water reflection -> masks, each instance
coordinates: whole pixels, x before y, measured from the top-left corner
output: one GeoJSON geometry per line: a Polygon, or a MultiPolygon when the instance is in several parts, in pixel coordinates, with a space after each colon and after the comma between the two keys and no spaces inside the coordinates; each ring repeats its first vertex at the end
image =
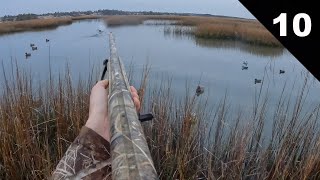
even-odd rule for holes
{"type": "Polygon", "coordinates": [[[196,44],[201,47],[217,48],[232,49],[238,49],[247,53],[248,53],[259,56],[264,56],[275,57],[283,55],[285,49],[283,48],[254,45],[249,44],[238,41],[230,40],[215,40],[198,38],[194,38],[196,44]]]}
{"type": "MultiPolygon", "coordinates": [[[[202,47],[208,48],[227,49],[237,49],[246,53],[249,53],[253,55],[265,57],[277,57],[282,55],[286,50],[282,47],[275,47],[256,45],[251,44],[235,40],[211,39],[197,38],[194,34],[196,27],[190,26],[186,26],[174,25],[176,21],[166,20],[147,20],[140,24],[135,24],[135,26],[158,26],[158,29],[162,27],[163,33],[165,38],[172,38],[180,40],[191,39],[197,46],[202,47]]],[[[128,27],[131,25],[124,25],[124,27],[128,27]]],[[[110,28],[119,28],[117,27],[107,27],[110,28]]]]}
{"type": "MultiPolygon", "coordinates": [[[[287,79],[291,82],[302,81],[292,79],[296,76],[300,77],[299,72],[304,69],[285,49],[251,45],[235,41],[211,40],[195,38],[193,34],[193,27],[168,25],[164,22],[159,23],[155,26],[142,24],[136,26],[104,27],[104,21],[91,20],[87,21],[75,22],[69,26],[64,26],[52,31],[31,32],[21,33],[0,37],[0,60],[3,60],[5,69],[10,69],[10,58],[17,59],[18,64],[31,70],[37,79],[46,79],[48,73],[49,59],[51,59],[52,74],[56,77],[65,67],[66,63],[69,63],[73,79],[78,80],[79,74],[87,75],[90,71],[89,65],[94,64],[100,66],[102,62],[108,55],[108,32],[112,31],[115,35],[120,55],[127,65],[134,61],[137,77],[147,61],[152,65],[152,73],[159,73],[170,74],[174,79],[176,93],[180,93],[184,91],[187,76],[195,88],[201,76],[201,82],[206,88],[205,94],[210,93],[218,97],[224,94],[226,89],[230,89],[230,97],[235,101],[244,104],[250,104],[254,89],[261,83],[255,83],[254,79],[262,79],[267,76],[262,82],[270,82],[275,87],[270,87],[275,95],[281,92],[281,86],[287,79]],[[30,43],[35,43],[40,50],[33,52],[31,57],[25,60],[25,52],[30,52],[30,43]],[[51,39],[47,44],[45,38],[51,39]],[[280,74],[280,70],[286,71],[280,74]],[[243,66],[244,61],[248,62],[243,66]]],[[[0,84],[4,78],[0,77],[0,84]]],[[[158,82],[153,78],[152,81],[158,82]]]]}
{"type": "Polygon", "coordinates": [[[237,49],[250,54],[265,57],[277,57],[283,55],[285,49],[281,47],[275,47],[256,45],[251,44],[235,40],[212,39],[210,39],[198,38],[194,36],[194,27],[179,26],[175,26],[171,25],[172,26],[165,26],[163,30],[165,38],[185,39],[189,39],[193,40],[196,45],[200,47],[210,48],[223,49],[237,49]]]}

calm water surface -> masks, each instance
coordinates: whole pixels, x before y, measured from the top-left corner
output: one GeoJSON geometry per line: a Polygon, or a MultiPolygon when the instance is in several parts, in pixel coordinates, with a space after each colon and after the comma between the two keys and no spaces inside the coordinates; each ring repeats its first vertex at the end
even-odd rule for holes
{"type": "MultiPolygon", "coordinates": [[[[85,77],[90,71],[91,65],[100,65],[105,58],[109,56],[108,32],[112,31],[115,36],[119,54],[127,67],[132,62],[135,66],[135,84],[138,83],[143,65],[148,62],[152,67],[151,83],[157,83],[162,75],[173,77],[172,86],[177,95],[182,95],[185,90],[186,80],[193,91],[200,80],[205,89],[205,93],[213,102],[222,98],[227,91],[229,101],[246,109],[252,106],[255,95],[258,91],[261,84],[254,84],[254,78],[263,79],[270,95],[270,106],[275,105],[283,87],[286,83],[288,93],[292,90],[294,96],[302,85],[304,76],[307,71],[289,52],[283,49],[260,47],[244,44],[240,42],[196,39],[190,36],[178,35],[167,33],[168,25],[152,25],[126,26],[108,28],[99,20],[87,21],[76,22],[71,25],[60,27],[54,30],[18,33],[10,35],[0,36],[0,60],[6,70],[10,69],[11,59],[16,60],[18,64],[30,70],[34,75],[34,81],[48,78],[49,58],[54,75],[65,71],[66,63],[70,65],[72,77],[75,81],[80,76],[85,77]],[[30,43],[35,43],[38,48],[38,51],[31,51],[30,43]],[[248,70],[242,70],[243,61],[248,61],[248,70]],[[97,29],[101,27],[105,28],[105,33],[98,34],[97,29]],[[32,56],[26,60],[24,52],[31,52],[32,56]],[[285,74],[279,74],[280,69],[285,70],[285,74]],[[47,44],[45,38],[51,39],[47,44]]],[[[311,80],[309,92],[308,105],[312,106],[320,102],[320,84],[311,76],[311,80]]],[[[2,69],[1,71],[0,82],[3,87],[2,69]]]]}

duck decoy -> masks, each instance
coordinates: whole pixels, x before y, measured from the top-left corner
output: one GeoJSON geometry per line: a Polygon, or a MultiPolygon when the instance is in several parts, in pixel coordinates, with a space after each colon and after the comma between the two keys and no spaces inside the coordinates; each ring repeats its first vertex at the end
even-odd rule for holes
{"type": "Polygon", "coordinates": [[[46,38],[46,42],[49,42],[51,40],[47,39],[46,38]]]}
{"type": "Polygon", "coordinates": [[[260,83],[263,81],[260,79],[255,79],[255,84],[260,83]]]}
{"type": "Polygon", "coordinates": [[[35,47],[32,47],[32,49],[33,51],[37,50],[37,47],[33,46],[35,47]]]}
{"type": "Polygon", "coordinates": [[[25,53],[26,58],[30,57],[31,55],[31,53],[25,53]]]}
{"type": "Polygon", "coordinates": [[[198,96],[202,94],[203,92],[204,94],[204,87],[199,85],[198,86],[196,90],[196,95],[198,96]]]}
{"type": "Polygon", "coordinates": [[[248,66],[242,66],[242,70],[247,70],[248,68],[248,66]]]}
{"type": "Polygon", "coordinates": [[[282,74],[286,72],[284,70],[280,70],[279,74],[282,74]]]}

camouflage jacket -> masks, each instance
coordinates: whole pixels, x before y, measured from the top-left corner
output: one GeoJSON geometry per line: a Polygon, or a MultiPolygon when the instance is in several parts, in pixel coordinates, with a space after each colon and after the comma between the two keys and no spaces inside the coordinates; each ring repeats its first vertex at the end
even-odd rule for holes
{"type": "Polygon", "coordinates": [[[72,144],[70,145],[63,158],[61,159],[52,175],[52,179],[89,179],[111,179],[111,164],[110,147],[110,143],[94,131],[87,127],[83,126],[79,134],[72,144]]]}

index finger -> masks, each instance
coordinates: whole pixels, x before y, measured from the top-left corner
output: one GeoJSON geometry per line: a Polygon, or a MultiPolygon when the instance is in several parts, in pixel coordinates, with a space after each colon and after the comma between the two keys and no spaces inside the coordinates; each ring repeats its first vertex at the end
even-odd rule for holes
{"type": "Polygon", "coordinates": [[[137,90],[133,87],[135,86],[130,86],[131,92],[134,93],[138,94],[137,90]]]}

